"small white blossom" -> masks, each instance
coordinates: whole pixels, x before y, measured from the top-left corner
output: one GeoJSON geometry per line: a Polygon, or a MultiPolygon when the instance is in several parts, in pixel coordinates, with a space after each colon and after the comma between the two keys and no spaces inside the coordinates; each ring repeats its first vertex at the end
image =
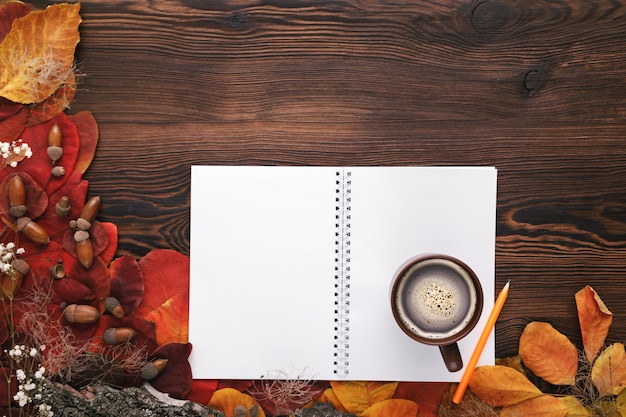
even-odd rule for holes
{"type": "Polygon", "coordinates": [[[31,357],[33,357],[37,355],[38,351],[36,348],[31,348],[29,353],[31,357]]]}
{"type": "Polygon", "coordinates": [[[16,372],[16,377],[18,381],[23,381],[26,379],[26,375],[24,371],[21,369],[17,369],[16,372]]]}

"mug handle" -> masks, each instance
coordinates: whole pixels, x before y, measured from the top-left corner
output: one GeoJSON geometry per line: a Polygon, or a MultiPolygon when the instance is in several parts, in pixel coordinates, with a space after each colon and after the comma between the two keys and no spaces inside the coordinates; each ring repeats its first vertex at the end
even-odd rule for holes
{"type": "Polygon", "coordinates": [[[463,363],[458,346],[456,342],[448,345],[443,345],[439,346],[439,348],[445,364],[449,372],[457,372],[463,368],[463,363]]]}

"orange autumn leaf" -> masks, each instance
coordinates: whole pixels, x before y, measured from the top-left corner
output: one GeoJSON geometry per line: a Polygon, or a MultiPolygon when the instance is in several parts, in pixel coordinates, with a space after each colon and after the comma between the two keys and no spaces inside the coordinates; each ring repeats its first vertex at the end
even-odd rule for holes
{"type": "Polygon", "coordinates": [[[170,342],[187,343],[188,335],[188,321],[189,275],[189,258],[177,251],[165,249],[155,249],[146,254],[138,263],[145,280],[145,290],[142,302],[138,307],[135,314],[155,323],[157,344],[162,345],[170,342]]]}
{"type": "Polygon", "coordinates": [[[577,292],[575,296],[585,355],[591,364],[603,346],[613,320],[613,314],[609,310],[596,292],[591,286],[588,285],[581,290],[577,292]]]}
{"type": "Polygon", "coordinates": [[[525,366],[537,376],[552,384],[559,385],[574,385],[578,366],[578,352],[576,348],[567,337],[552,327],[549,323],[541,322],[531,322],[525,328],[520,338],[519,347],[519,354],[525,366]]]}
{"type": "Polygon", "coordinates": [[[541,396],[542,392],[526,378],[523,374],[509,367],[500,365],[482,366],[476,368],[469,385],[470,390],[484,402],[495,407],[513,405],[528,399],[541,396]]]}
{"type": "Polygon", "coordinates": [[[568,413],[568,408],[566,404],[554,396],[546,395],[539,396],[529,399],[517,404],[511,405],[503,408],[500,413],[500,417],[536,416],[547,417],[565,417],[568,413]]]}
{"type": "Polygon", "coordinates": [[[599,392],[601,396],[610,395],[618,395],[626,386],[626,354],[624,344],[620,343],[616,343],[606,348],[597,358],[592,368],[591,373],[592,380],[599,392]]]}
{"type": "Polygon", "coordinates": [[[440,405],[444,396],[448,391],[451,385],[449,382],[400,382],[394,394],[394,398],[399,399],[404,399],[412,401],[419,404],[420,413],[420,417],[437,417],[439,405],[440,405]]]}
{"type": "Polygon", "coordinates": [[[359,415],[372,405],[378,402],[392,398],[398,385],[397,382],[386,383],[376,382],[352,381],[331,381],[330,383],[333,391],[347,412],[359,415]]]}
{"type": "Polygon", "coordinates": [[[251,417],[250,409],[253,409],[257,411],[256,417],[265,417],[265,413],[253,398],[249,395],[241,392],[233,388],[223,388],[214,392],[208,405],[210,407],[223,412],[226,417],[235,417],[235,415],[239,416],[241,414],[235,412],[238,410],[247,410],[245,417],[251,417]]]}
{"type": "Polygon", "coordinates": [[[412,401],[403,399],[388,399],[375,403],[364,411],[361,415],[363,417],[417,417],[417,415],[419,408],[418,404],[412,401]]]}
{"type": "Polygon", "coordinates": [[[321,402],[328,403],[332,404],[335,409],[339,411],[347,412],[347,411],[336,395],[332,388],[326,388],[323,392],[316,400],[316,402],[321,402]]]}
{"type": "Polygon", "coordinates": [[[81,21],[79,14],[80,4],[54,4],[41,11],[35,11],[14,20],[10,31],[4,38],[0,44],[0,95],[14,102],[26,104],[39,103],[50,96],[62,86],[73,72],[73,65],[75,48],[80,39],[78,28],[81,21]]]}

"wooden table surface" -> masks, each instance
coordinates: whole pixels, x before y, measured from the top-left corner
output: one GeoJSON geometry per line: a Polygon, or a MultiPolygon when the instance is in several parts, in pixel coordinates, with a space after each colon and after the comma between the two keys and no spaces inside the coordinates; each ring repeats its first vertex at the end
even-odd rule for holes
{"type": "MultiPolygon", "coordinates": [[[[530,320],[547,320],[579,344],[580,338],[573,294],[590,283],[616,316],[607,341],[626,341],[626,69],[626,6],[619,0],[508,1],[503,0],[82,0],[81,40],[77,52],[77,64],[85,76],[69,113],[90,109],[100,125],[100,140],[95,160],[86,174],[92,195],[102,196],[101,220],[114,222],[120,230],[119,253],[140,257],[153,248],[171,248],[189,254],[189,212],[190,164],[282,165],[490,165],[499,169],[497,213],[496,288],[511,280],[511,294],[496,327],[497,356],[515,355],[520,332],[530,320]]],[[[42,7],[51,2],[37,1],[30,3],[42,7]]]]}

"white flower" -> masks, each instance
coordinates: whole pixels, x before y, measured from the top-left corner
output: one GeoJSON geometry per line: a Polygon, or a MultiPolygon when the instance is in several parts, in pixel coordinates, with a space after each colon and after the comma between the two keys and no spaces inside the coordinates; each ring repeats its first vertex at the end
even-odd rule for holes
{"type": "Polygon", "coordinates": [[[39,380],[43,379],[43,376],[45,372],[45,367],[41,366],[40,367],[35,373],[35,378],[39,380]]]}
{"type": "Polygon", "coordinates": [[[36,348],[31,348],[29,353],[31,357],[33,357],[37,355],[38,351],[36,348]]]}
{"type": "Polygon", "coordinates": [[[13,242],[8,242],[6,245],[6,249],[11,250],[15,248],[15,243],[13,242]]]}
{"type": "Polygon", "coordinates": [[[26,375],[24,371],[21,369],[17,369],[16,372],[16,377],[18,381],[23,381],[26,379],[26,375]]]}

